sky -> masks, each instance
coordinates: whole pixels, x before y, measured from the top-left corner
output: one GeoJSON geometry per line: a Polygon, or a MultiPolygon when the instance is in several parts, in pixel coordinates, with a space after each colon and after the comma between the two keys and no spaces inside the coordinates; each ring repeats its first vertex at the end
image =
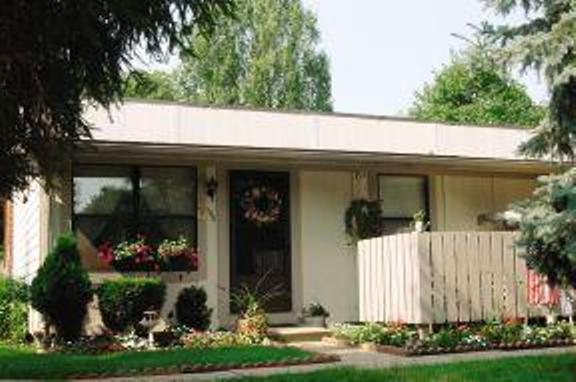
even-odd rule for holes
{"type": "MultiPolygon", "coordinates": [[[[380,115],[405,115],[413,101],[415,92],[433,79],[434,73],[450,60],[451,52],[463,48],[466,43],[452,34],[470,36],[473,32],[468,24],[479,24],[486,20],[498,23],[505,21],[484,8],[480,0],[309,0],[303,0],[305,6],[316,14],[322,41],[321,46],[329,56],[331,69],[334,110],[340,112],[380,115]]],[[[529,93],[537,102],[544,102],[547,96],[545,86],[534,73],[516,76],[526,85],[529,93]]],[[[137,65],[156,69],[176,66],[176,59],[171,58],[167,64],[137,65]]],[[[522,17],[516,14],[515,21],[519,21],[522,17]]]]}
{"type": "MultiPolygon", "coordinates": [[[[342,112],[391,115],[405,114],[414,99],[414,93],[426,82],[432,80],[434,72],[450,60],[450,52],[464,46],[465,42],[453,36],[453,33],[469,36],[473,31],[467,24],[480,24],[483,20],[502,21],[486,10],[479,0],[403,0],[399,1],[383,0],[304,0],[304,4],[316,13],[322,38],[322,46],[330,57],[333,90],[334,110],[342,112]]],[[[527,85],[531,97],[540,102],[546,99],[546,88],[534,73],[518,78],[527,85]]]]}

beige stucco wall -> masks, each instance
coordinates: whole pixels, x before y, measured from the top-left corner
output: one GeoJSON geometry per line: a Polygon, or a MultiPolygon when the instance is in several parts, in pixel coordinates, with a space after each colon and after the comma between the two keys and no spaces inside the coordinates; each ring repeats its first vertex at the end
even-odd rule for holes
{"type": "Polygon", "coordinates": [[[355,247],[348,245],[346,241],[343,216],[352,196],[352,172],[308,171],[301,171],[300,176],[300,206],[301,220],[299,228],[301,239],[302,273],[302,285],[303,301],[305,305],[312,302],[318,302],[325,306],[331,314],[331,319],[335,321],[358,320],[358,307],[357,300],[358,296],[355,247]]]}
{"type": "Polygon", "coordinates": [[[479,224],[478,215],[505,211],[510,203],[523,199],[530,196],[535,186],[535,178],[506,177],[438,175],[430,177],[431,183],[431,210],[433,229],[443,231],[452,231],[483,230],[490,229],[489,225],[479,224]]]}

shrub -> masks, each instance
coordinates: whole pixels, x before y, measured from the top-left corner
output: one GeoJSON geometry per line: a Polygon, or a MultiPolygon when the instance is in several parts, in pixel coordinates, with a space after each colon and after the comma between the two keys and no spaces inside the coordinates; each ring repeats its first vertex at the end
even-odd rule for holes
{"type": "Polygon", "coordinates": [[[0,340],[11,342],[21,342],[26,337],[28,322],[28,308],[27,304],[29,299],[29,293],[28,286],[24,283],[20,281],[8,278],[0,277],[0,340]]]}
{"type": "Polygon", "coordinates": [[[514,206],[514,210],[520,214],[519,229],[520,236],[518,242],[520,249],[524,252],[528,265],[539,273],[546,275],[550,283],[566,287],[576,288],[576,231],[574,227],[574,216],[576,216],[576,168],[572,168],[563,174],[542,177],[538,179],[539,185],[531,198],[514,206]]]}
{"type": "Polygon", "coordinates": [[[87,313],[87,304],[92,300],[92,293],[91,284],[87,273],[82,267],[75,240],[72,234],[64,234],[58,238],[55,248],[49,253],[33,281],[31,287],[31,305],[41,313],[48,324],[53,325],[59,338],[66,340],[76,340],[82,332],[83,323],[87,313]]]}
{"type": "Polygon", "coordinates": [[[206,330],[210,326],[212,310],[206,306],[207,296],[205,290],[199,287],[192,286],[181,290],[178,296],[175,308],[176,317],[179,323],[187,327],[197,330],[206,330]]]}
{"type": "Polygon", "coordinates": [[[99,301],[99,307],[104,324],[111,330],[117,332],[123,332],[130,328],[134,328],[142,320],[144,312],[150,310],[159,311],[163,304],[165,297],[165,285],[159,278],[151,277],[122,277],[117,279],[104,281],[102,285],[97,289],[97,294],[99,301]]]}

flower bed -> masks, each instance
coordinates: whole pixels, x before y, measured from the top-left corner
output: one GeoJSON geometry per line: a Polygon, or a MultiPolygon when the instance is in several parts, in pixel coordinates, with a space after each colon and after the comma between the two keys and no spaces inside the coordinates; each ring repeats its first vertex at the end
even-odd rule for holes
{"type": "Polygon", "coordinates": [[[460,352],[491,350],[495,349],[508,350],[560,346],[568,346],[576,344],[576,327],[564,322],[546,326],[526,326],[518,322],[512,322],[498,323],[446,326],[420,339],[415,328],[407,325],[384,325],[369,323],[362,325],[354,325],[342,324],[332,327],[333,338],[327,340],[340,345],[360,346],[364,349],[408,356],[460,352]]]}
{"type": "Polygon", "coordinates": [[[269,341],[265,338],[252,336],[240,333],[224,331],[209,331],[205,332],[191,331],[180,337],[179,341],[184,347],[199,348],[239,346],[257,345],[264,344],[269,341]]]}

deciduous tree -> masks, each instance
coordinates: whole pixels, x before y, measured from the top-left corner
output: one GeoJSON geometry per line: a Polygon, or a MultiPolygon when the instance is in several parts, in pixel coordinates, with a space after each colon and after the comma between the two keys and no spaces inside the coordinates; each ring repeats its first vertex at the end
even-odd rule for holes
{"type": "Polygon", "coordinates": [[[198,29],[189,35],[194,43],[194,55],[187,52],[182,53],[182,66],[176,71],[177,95],[179,99],[219,105],[245,105],[280,109],[331,110],[331,81],[327,56],[319,47],[320,35],[317,28],[314,14],[304,8],[300,0],[237,0],[237,18],[222,18],[214,34],[203,36],[198,29]]]}
{"type": "Polygon", "coordinates": [[[443,67],[436,75],[432,83],[426,85],[416,95],[416,99],[410,114],[418,119],[445,122],[456,122],[478,124],[511,125],[533,127],[537,125],[544,116],[544,108],[535,104],[527,93],[523,85],[514,80],[505,70],[492,59],[490,51],[484,46],[472,46],[463,52],[452,57],[451,62],[443,67]]]}

